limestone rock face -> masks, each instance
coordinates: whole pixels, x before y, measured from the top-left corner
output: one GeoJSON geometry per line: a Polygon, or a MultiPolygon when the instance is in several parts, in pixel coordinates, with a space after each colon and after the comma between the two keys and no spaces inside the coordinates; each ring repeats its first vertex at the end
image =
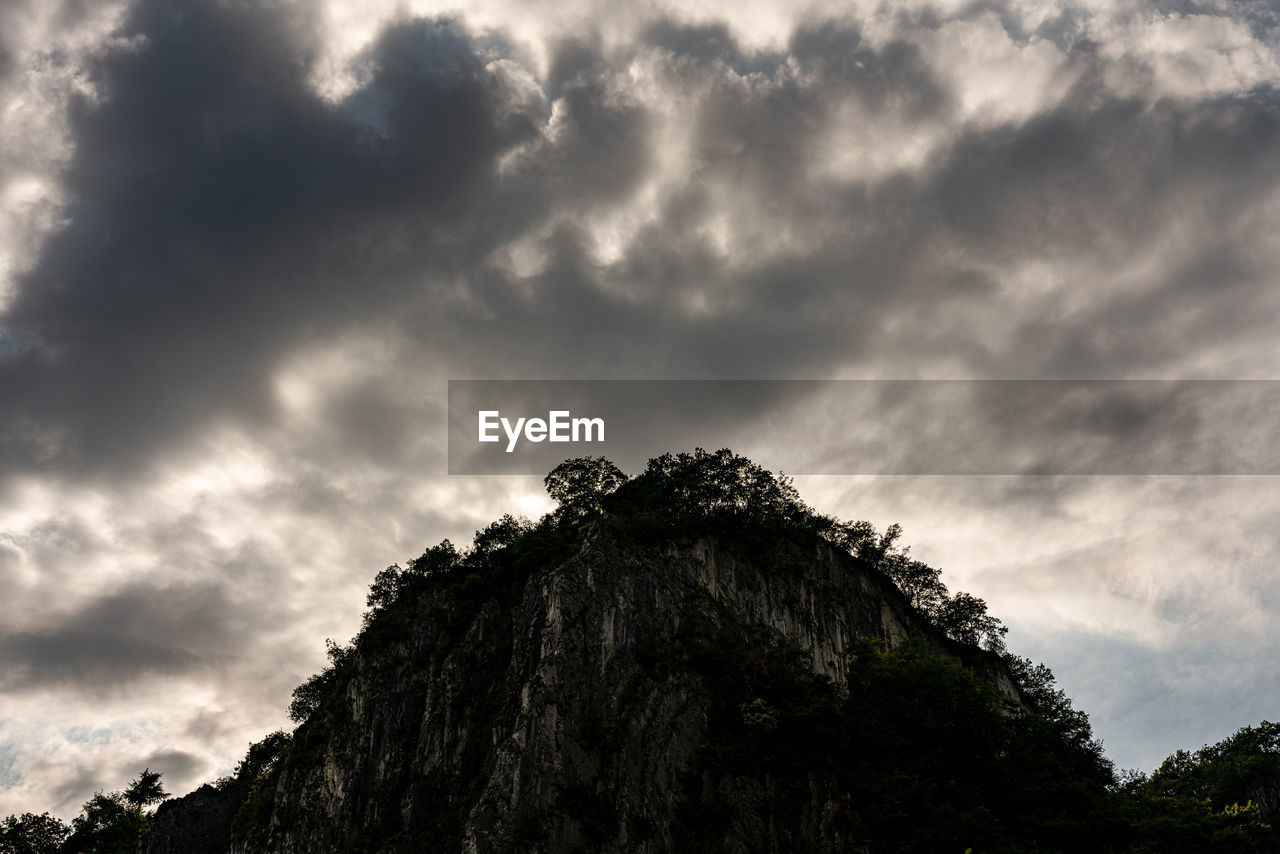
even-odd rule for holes
{"type": "MultiPolygon", "coordinates": [[[[422,594],[412,618],[380,643],[376,654],[357,653],[341,705],[301,726],[276,781],[266,830],[232,845],[233,854],[337,852],[662,852],[690,850],[684,830],[700,810],[714,809],[727,852],[859,851],[863,844],[843,836],[836,816],[851,805],[824,780],[812,775],[799,805],[780,813],[769,776],[736,776],[710,770],[703,757],[713,701],[706,671],[691,665],[682,651],[736,633],[762,630],[793,638],[814,652],[815,669],[844,690],[846,656],[856,639],[873,635],[893,644],[913,635],[987,673],[998,689],[1012,698],[1017,692],[997,659],[956,647],[922,621],[892,584],[870,567],[817,540],[766,556],[710,536],[640,546],[597,524],[572,559],[532,574],[514,594],[463,611],[445,589],[422,594]]],[[[155,844],[149,852],[196,851],[155,844]]]]}
{"type": "Polygon", "coordinates": [[[151,819],[146,839],[140,847],[140,854],[225,854],[230,844],[233,818],[238,804],[237,793],[222,791],[210,785],[205,785],[185,796],[167,801],[159,806],[151,819]]]}

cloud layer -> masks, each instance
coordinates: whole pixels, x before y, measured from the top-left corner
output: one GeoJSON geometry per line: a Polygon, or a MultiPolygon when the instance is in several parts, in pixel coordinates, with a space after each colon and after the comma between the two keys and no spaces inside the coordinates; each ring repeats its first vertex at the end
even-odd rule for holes
{"type": "MultiPolygon", "coordinates": [[[[120,786],[143,765],[164,766],[175,792],[229,769],[248,741],[281,724],[289,690],[321,661],[323,637],[351,634],[371,573],[445,535],[462,539],[496,513],[544,509],[535,478],[451,479],[443,473],[447,378],[1275,378],[1280,167],[1277,20],[1268,4],[1027,3],[781,4],[558,6],[477,2],[446,17],[429,5],[140,1],[123,5],[16,3],[0,19],[0,595],[10,605],[0,623],[0,811],[71,810],[96,788],[120,786]]],[[[908,536],[960,586],[987,597],[1030,651],[1057,667],[1122,764],[1150,765],[1172,749],[1219,737],[1276,702],[1256,650],[1273,648],[1276,499],[1270,478],[812,478],[803,491],[823,511],[908,525],[908,536]]]]}

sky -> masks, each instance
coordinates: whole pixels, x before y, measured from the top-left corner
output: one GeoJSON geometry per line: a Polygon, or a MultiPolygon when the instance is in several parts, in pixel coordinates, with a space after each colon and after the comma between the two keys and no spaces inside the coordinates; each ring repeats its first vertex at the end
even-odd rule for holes
{"type": "MultiPolygon", "coordinates": [[[[457,542],[505,511],[535,517],[550,508],[538,477],[447,475],[445,390],[448,379],[1280,379],[1280,14],[1272,2],[770,2],[326,2],[9,0],[0,13],[0,815],[45,809],[69,818],[94,790],[119,788],[149,766],[178,794],[230,771],[249,743],[282,726],[291,689],[324,663],[324,639],[352,636],[374,573],[448,536],[457,542]]],[[[1274,663],[1280,650],[1280,483],[1273,475],[1187,476],[1156,473],[1116,475],[802,476],[795,485],[819,511],[905,528],[904,543],[1008,623],[1010,648],[1052,667],[1119,767],[1151,770],[1171,751],[1204,745],[1280,712],[1274,663]]],[[[803,437],[817,456],[844,452],[838,428],[803,437]]]]}

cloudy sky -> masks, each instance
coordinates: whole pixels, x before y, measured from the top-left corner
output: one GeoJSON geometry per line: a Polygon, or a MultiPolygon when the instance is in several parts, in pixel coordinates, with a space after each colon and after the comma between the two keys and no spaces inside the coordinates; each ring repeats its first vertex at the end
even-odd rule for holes
{"type": "MultiPolygon", "coordinates": [[[[545,511],[539,478],[446,475],[444,390],[448,379],[1280,379],[1280,16],[1273,2],[949,2],[517,2],[165,1],[9,0],[0,13],[0,813],[52,810],[68,817],[95,789],[120,787],[144,766],[161,769],[176,793],[230,770],[249,742],[282,725],[290,689],[322,664],[325,638],[352,635],[372,573],[447,536],[461,541],[498,513],[545,511]]],[[[1268,476],[1169,476],[807,476],[796,485],[823,512],[906,527],[905,539],[955,587],[983,596],[1011,627],[1010,646],[1053,667],[1121,766],[1151,769],[1172,750],[1218,740],[1243,724],[1279,717],[1280,481],[1268,476]]],[[[823,429],[814,451],[842,454],[840,430],[823,429]]]]}

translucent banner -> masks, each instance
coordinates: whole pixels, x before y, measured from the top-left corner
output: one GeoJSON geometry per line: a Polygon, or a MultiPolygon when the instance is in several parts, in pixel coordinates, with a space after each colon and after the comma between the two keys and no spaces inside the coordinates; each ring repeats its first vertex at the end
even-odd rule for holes
{"type": "Polygon", "coordinates": [[[569,456],[607,456],[628,471],[638,471],[649,457],[669,451],[728,447],[787,474],[877,474],[910,475],[1039,474],[1104,475],[1169,474],[1280,474],[1280,380],[1068,380],[1036,381],[972,380],[550,381],[453,380],[448,387],[448,461],[451,474],[543,474],[569,456]]]}

